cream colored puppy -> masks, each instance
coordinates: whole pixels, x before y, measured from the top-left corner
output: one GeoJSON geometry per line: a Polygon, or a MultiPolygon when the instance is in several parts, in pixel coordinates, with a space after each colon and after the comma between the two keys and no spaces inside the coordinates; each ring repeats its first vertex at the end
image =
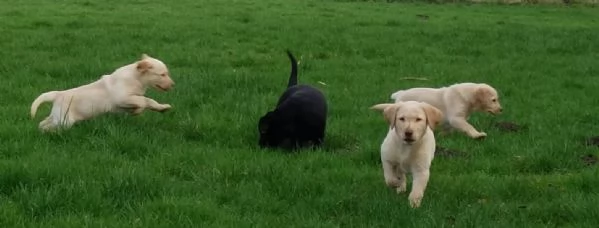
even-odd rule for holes
{"type": "Polygon", "coordinates": [[[480,132],[473,127],[467,120],[469,116],[472,112],[488,112],[492,114],[500,114],[502,110],[497,91],[488,84],[464,83],[452,85],[448,87],[436,88],[414,88],[395,92],[391,96],[396,102],[403,101],[418,101],[425,102],[436,107],[444,113],[445,119],[444,123],[446,128],[448,123],[450,126],[463,132],[472,138],[482,138],[488,135],[484,132],[480,132]]]}
{"type": "Polygon", "coordinates": [[[94,117],[103,113],[112,112],[126,112],[136,115],[142,113],[145,108],[155,111],[162,112],[171,108],[170,104],[161,104],[150,98],[144,97],[147,87],[153,87],[161,91],[169,90],[174,84],[169,74],[168,67],[161,61],[144,54],[140,60],[117,69],[112,74],[102,76],[99,80],[82,86],[67,90],[46,92],[37,97],[32,104],[30,112],[32,118],[35,117],[39,105],[45,102],[54,102],[50,115],[38,124],[41,131],[53,131],[59,128],[70,128],[74,123],[94,117]]]}
{"type": "Polygon", "coordinates": [[[401,193],[407,191],[406,182],[406,173],[412,173],[413,179],[411,192],[408,197],[411,207],[415,208],[420,206],[429,178],[430,173],[429,169],[433,160],[436,144],[433,130],[438,123],[442,120],[443,114],[440,110],[426,103],[413,101],[399,102],[393,104],[380,104],[374,105],[371,109],[383,111],[384,116],[386,120],[390,125],[389,130],[381,146],[381,158],[385,181],[386,185],[396,189],[397,193],[401,193]]]}

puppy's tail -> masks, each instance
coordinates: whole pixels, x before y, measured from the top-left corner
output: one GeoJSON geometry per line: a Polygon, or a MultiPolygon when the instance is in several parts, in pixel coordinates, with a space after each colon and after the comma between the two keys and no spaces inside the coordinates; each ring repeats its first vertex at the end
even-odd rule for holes
{"type": "Polygon", "coordinates": [[[34,118],[36,114],[38,108],[42,103],[49,102],[54,102],[59,92],[57,91],[51,91],[42,94],[35,99],[32,104],[30,112],[31,118],[34,118]]]}
{"type": "Polygon", "coordinates": [[[291,71],[289,79],[287,88],[291,87],[292,86],[297,85],[297,62],[295,58],[289,50],[287,50],[287,54],[290,60],[291,64],[291,71]]]}
{"type": "Polygon", "coordinates": [[[391,99],[396,100],[401,96],[402,91],[398,91],[396,92],[391,95],[391,99]]]}

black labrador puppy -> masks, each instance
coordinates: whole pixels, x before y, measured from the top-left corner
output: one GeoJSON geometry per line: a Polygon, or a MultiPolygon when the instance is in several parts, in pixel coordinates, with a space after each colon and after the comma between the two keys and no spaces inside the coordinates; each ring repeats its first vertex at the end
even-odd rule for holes
{"type": "Polygon", "coordinates": [[[324,94],[314,87],[307,85],[297,85],[297,61],[291,53],[287,50],[287,54],[291,62],[291,72],[286,90],[279,99],[276,108],[260,118],[258,127],[260,132],[259,145],[263,148],[267,147],[274,148],[280,148],[288,150],[293,150],[313,146],[319,146],[323,144],[325,133],[327,113],[327,103],[324,94]]]}

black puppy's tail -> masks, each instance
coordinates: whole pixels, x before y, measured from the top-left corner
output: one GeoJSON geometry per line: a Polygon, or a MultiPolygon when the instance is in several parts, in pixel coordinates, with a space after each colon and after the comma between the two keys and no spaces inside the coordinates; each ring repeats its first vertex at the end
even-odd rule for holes
{"type": "Polygon", "coordinates": [[[297,62],[295,58],[289,50],[287,50],[287,54],[291,62],[291,71],[288,83],[288,88],[292,86],[297,85],[297,62]]]}

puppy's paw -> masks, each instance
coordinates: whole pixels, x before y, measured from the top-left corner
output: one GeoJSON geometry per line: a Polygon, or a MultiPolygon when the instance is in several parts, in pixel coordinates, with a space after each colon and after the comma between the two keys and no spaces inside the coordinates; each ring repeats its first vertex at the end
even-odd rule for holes
{"type": "Polygon", "coordinates": [[[56,127],[55,127],[51,125],[41,125],[38,127],[41,132],[44,133],[52,133],[56,131],[56,127]]]}
{"type": "Polygon", "coordinates": [[[472,134],[471,133],[471,137],[474,139],[483,139],[488,135],[484,132],[477,132],[472,134]]]}
{"type": "Polygon", "coordinates": [[[400,188],[401,184],[399,180],[396,178],[387,178],[386,177],[385,182],[388,187],[395,188],[400,188]]]}
{"type": "Polygon", "coordinates": [[[163,112],[167,111],[171,109],[171,105],[167,104],[163,104],[157,109],[155,109],[159,112],[163,112]]]}
{"type": "Polygon", "coordinates": [[[55,125],[51,123],[42,126],[42,125],[39,126],[39,130],[43,133],[55,133],[59,132],[63,130],[66,130],[70,127],[66,126],[63,126],[55,125]]]}
{"type": "Polygon", "coordinates": [[[401,184],[400,186],[396,188],[396,192],[399,194],[406,192],[407,190],[406,184],[401,184]]]}
{"type": "Polygon", "coordinates": [[[401,175],[399,176],[404,176],[399,178],[399,187],[396,188],[396,190],[398,194],[403,193],[407,191],[407,184],[405,175],[401,175]]]}
{"type": "Polygon", "coordinates": [[[421,202],[424,194],[420,193],[411,192],[408,198],[410,203],[410,205],[412,208],[416,208],[420,207],[421,202]]]}

